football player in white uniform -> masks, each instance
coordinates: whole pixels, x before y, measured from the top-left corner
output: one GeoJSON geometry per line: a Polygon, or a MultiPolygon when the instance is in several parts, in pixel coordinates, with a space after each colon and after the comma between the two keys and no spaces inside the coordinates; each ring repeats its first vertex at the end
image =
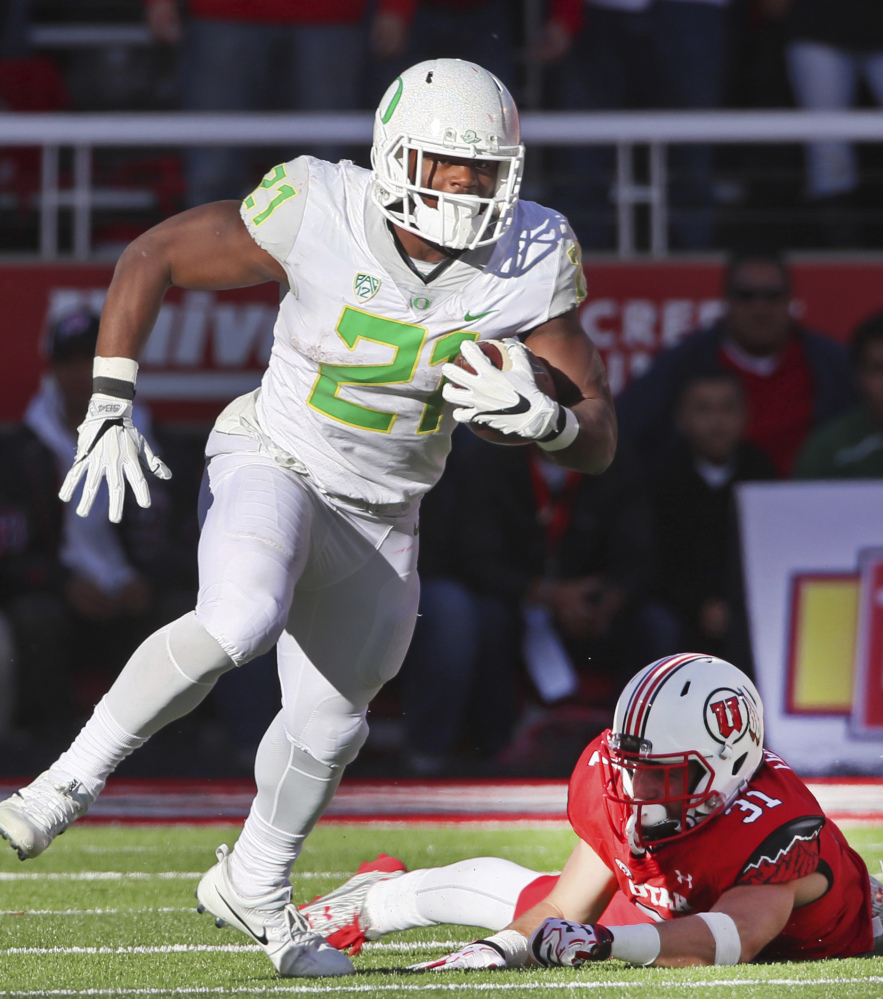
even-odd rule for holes
{"type": "Polygon", "coordinates": [[[515,103],[500,81],[475,64],[443,58],[413,66],[390,86],[376,114],[371,170],[304,157],[275,167],[245,201],[210,203],[167,220],[131,243],[119,261],[105,301],[94,367],[94,392],[61,497],[70,502],[83,481],[77,511],[86,514],[103,480],[108,483],[111,520],[120,518],[126,479],[140,504],[148,504],[144,470],[165,478],[170,474],[131,423],[138,359],[168,286],[216,290],[277,280],[287,291],[278,313],[272,354],[259,390],[234,401],[219,417],[207,445],[210,503],[199,546],[200,585],[196,609],[149,638],[135,653],[71,746],[48,771],[0,805],[0,832],[23,859],[37,855],[93,802],[117,764],[160,728],[196,707],[219,676],[277,645],[283,704],[256,753],[257,796],[232,854],[225,845],[197,888],[199,907],[260,943],[282,976],[335,976],[353,971],[350,961],[315,934],[290,900],[291,865],[367,735],[366,710],[373,695],[399,668],[412,633],[417,604],[417,514],[420,497],[441,475],[454,420],[476,423],[538,443],[565,467],[598,474],[612,461],[616,423],[602,362],[576,317],[583,284],[579,248],[564,217],[518,197],[524,155],[515,103]],[[578,400],[566,409],[541,391],[533,379],[524,342],[570,379],[578,400]],[[512,365],[497,370],[472,341],[499,339],[512,365]],[[475,374],[449,363],[462,348],[475,374]]]}

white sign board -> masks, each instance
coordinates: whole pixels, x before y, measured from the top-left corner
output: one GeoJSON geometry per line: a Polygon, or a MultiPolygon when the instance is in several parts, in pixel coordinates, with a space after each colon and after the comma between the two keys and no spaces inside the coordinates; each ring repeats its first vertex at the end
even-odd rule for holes
{"type": "Polygon", "coordinates": [[[757,685],[764,703],[766,744],[804,775],[861,773],[883,775],[883,481],[743,483],[737,491],[746,599],[757,685]]]}

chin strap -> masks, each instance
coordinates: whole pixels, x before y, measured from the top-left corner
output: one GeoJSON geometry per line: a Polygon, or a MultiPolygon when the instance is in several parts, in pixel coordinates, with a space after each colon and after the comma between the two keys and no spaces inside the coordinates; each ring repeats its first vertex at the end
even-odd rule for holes
{"type": "Polygon", "coordinates": [[[420,195],[414,193],[414,220],[419,230],[432,242],[454,249],[461,250],[468,247],[476,235],[476,223],[479,218],[478,205],[461,202],[443,196],[439,198],[438,208],[434,208],[426,204],[420,195]]]}

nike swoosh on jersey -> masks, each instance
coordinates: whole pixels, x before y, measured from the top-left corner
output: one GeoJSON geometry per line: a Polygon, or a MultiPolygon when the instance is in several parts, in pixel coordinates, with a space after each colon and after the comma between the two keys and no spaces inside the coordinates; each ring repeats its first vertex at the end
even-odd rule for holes
{"type": "Polygon", "coordinates": [[[250,935],[260,944],[266,946],[268,942],[268,939],[265,932],[259,936],[237,915],[233,908],[231,903],[218,890],[218,896],[228,907],[230,913],[244,929],[250,935]]]}
{"type": "Polygon", "coordinates": [[[526,398],[519,394],[518,400],[514,405],[507,408],[494,411],[483,410],[479,415],[515,415],[526,412],[530,408],[530,404],[526,398]]]}
{"type": "Polygon", "coordinates": [[[499,311],[500,310],[494,309],[473,315],[468,312],[464,315],[464,321],[468,322],[472,322],[477,320],[492,313],[499,311]]]}

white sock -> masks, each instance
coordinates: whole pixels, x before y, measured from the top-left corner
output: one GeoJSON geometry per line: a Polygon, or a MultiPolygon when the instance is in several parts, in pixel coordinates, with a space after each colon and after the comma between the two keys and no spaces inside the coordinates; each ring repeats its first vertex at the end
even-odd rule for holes
{"type": "Polygon", "coordinates": [[[289,883],[291,870],[305,839],[333,796],[343,773],[343,768],[322,763],[286,736],[281,711],[270,725],[259,746],[255,763],[256,797],[231,857],[230,873],[235,889],[246,898],[255,898],[275,892],[289,883]]]}
{"type": "Polygon", "coordinates": [[[502,929],[512,921],[519,896],[526,886],[538,878],[537,872],[500,858],[475,858],[443,867],[413,871],[394,879],[380,882],[371,888],[366,899],[365,914],[370,928],[382,934],[415,927],[442,924],[472,925],[496,931],[502,929]]]}
{"type": "Polygon", "coordinates": [[[284,832],[263,820],[257,813],[253,804],[230,859],[230,875],[234,888],[243,898],[256,898],[278,891],[280,887],[288,883],[292,867],[300,852],[305,835],[284,832]]]}
{"type": "Polygon", "coordinates": [[[424,917],[420,912],[417,892],[424,876],[429,872],[424,869],[406,873],[397,878],[379,882],[370,889],[365,901],[364,914],[368,926],[381,935],[420,926],[436,925],[436,921],[424,917]]]}
{"type": "Polygon", "coordinates": [[[116,722],[106,704],[106,698],[102,698],[92,715],[69,748],[50,768],[49,775],[60,780],[77,779],[94,799],[101,791],[107,778],[130,753],[145,743],[146,739],[131,735],[116,722]]]}

